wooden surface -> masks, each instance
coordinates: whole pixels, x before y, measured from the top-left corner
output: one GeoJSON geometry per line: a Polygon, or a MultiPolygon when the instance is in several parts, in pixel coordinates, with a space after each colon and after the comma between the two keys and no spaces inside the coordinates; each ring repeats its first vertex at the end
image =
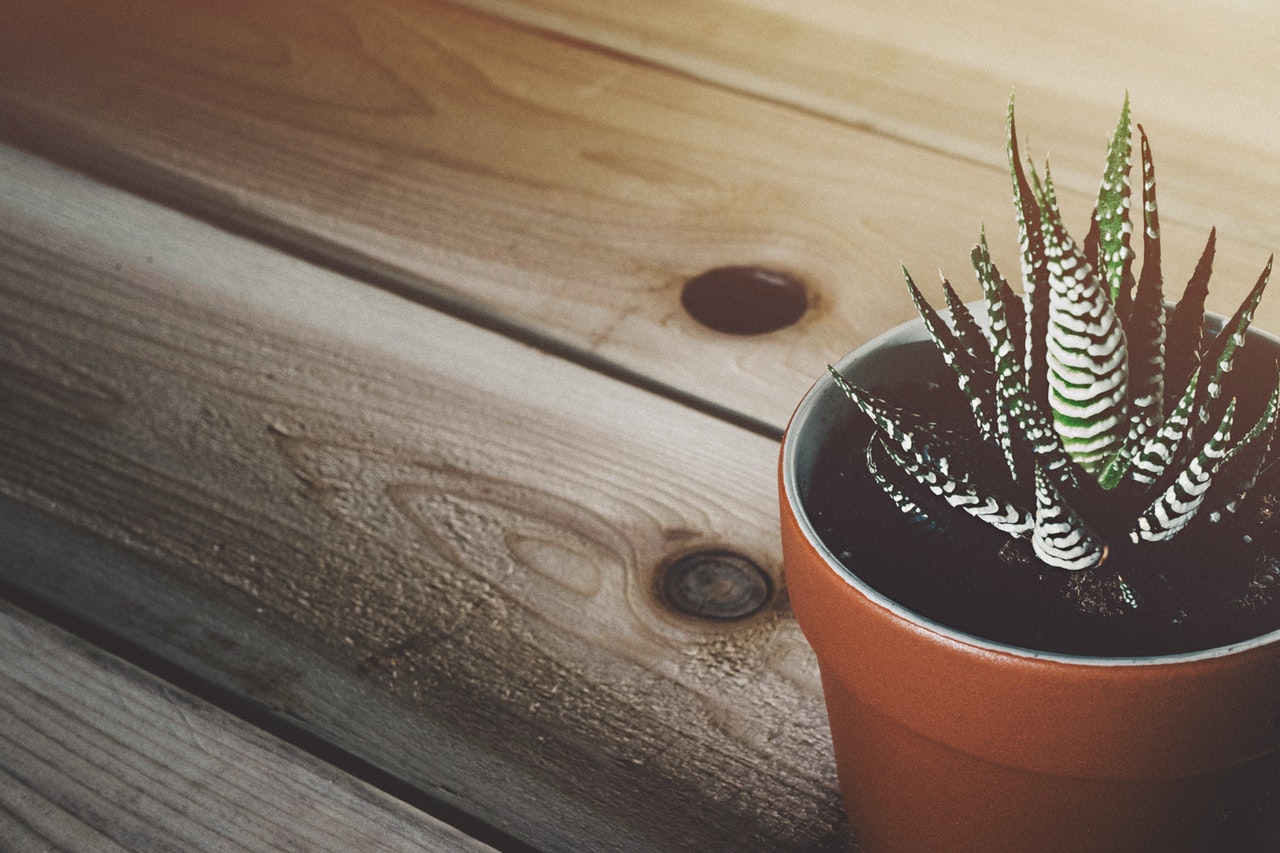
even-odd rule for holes
{"type": "MultiPolygon", "coordinates": [[[[1126,86],[1156,146],[1169,280],[1188,277],[1211,225],[1220,226],[1219,279],[1211,305],[1229,312],[1260,272],[1275,239],[1266,224],[1279,180],[1268,166],[1280,128],[1255,63],[1268,59],[1255,34],[1275,30],[1276,13],[1254,8],[1215,15],[1214,41],[1205,45],[1200,18],[1161,12],[1159,30],[1144,16],[1123,12],[1117,32],[1101,40],[1098,8],[1073,6],[1062,35],[1037,36],[1028,5],[1010,19],[974,8],[895,7],[890,17],[813,2],[763,9],[747,2],[605,4],[615,18],[601,19],[600,4],[490,2],[488,12],[435,1],[232,3],[8,3],[0,63],[0,109],[10,138],[150,195],[496,323],[552,340],[572,351],[779,428],[821,365],[911,313],[896,271],[899,259],[924,275],[941,265],[971,298],[980,294],[966,260],[983,222],[998,257],[1014,262],[1010,192],[1003,159],[1003,114],[1008,94],[1018,90],[1030,155],[1052,152],[1064,201],[1083,223],[1126,86]],[[706,333],[679,308],[679,288],[689,276],[724,264],[758,264],[792,273],[809,283],[815,307],[797,329],[751,342],[706,333]],[[1198,79],[1189,110],[1177,65],[1195,40],[1223,93],[1198,79]],[[1102,56],[1092,72],[1081,39],[1102,56]],[[1015,61],[1035,75],[1011,73],[1015,61]]],[[[1280,309],[1267,302],[1261,320],[1280,321],[1280,309]]]]}
{"type": "MultiPolygon", "coordinates": [[[[1220,241],[1210,308],[1230,312],[1279,243],[1280,133],[1270,75],[1280,13],[1259,2],[1134,6],[902,2],[876,10],[833,1],[363,0],[0,2],[0,592],[246,718],[231,723],[68,640],[41,647],[53,671],[87,659],[95,678],[165,700],[133,718],[143,735],[113,747],[144,762],[178,745],[145,733],[184,713],[227,735],[220,758],[291,754],[296,780],[336,778],[334,803],[367,803],[379,832],[457,832],[509,850],[848,850],[814,662],[790,615],[776,541],[775,438],[822,364],[912,314],[897,262],[926,282],[937,266],[974,298],[967,254],[982,225],[1007,273],[1017,269],[1002,125],[1008,93],[1016,91],[1026,153],[1050,157],[1068,216],[1083,223],[1125,89],[1156,150],[1168,288],[1180,287],[1214,224],[1220,241]],[[802,279],[811,307],[796,325],[755,337],[716,333],[681,309],[685,280],[723,265],[757,265],[802,279]],[[660,577],[673,560],[703,550],[736,552],[759,566],[770,590],[762,611],[736,622],[682,615],[660,594],[660,577]]],[[[118,803],[71,811],[45,786],[0,784],[0,800],[23,827],[53,801],[74,833],[111,832],[137,816],[118,803]]],[[[88,721],[98,699],[62,677],[56,704],[88,721]]],[[[73,767],[49,741],[39,762],[2,761],[7,780],[22,766],[73,767]]],[[[1257,322],[1280,330],[1280,298],[1266,297],[1257,322]]],[[[13,615],[20,636],[53,638],[47,627],[13,615]]],[[[25,679],[30,670],[3,660],[0,676],[25,679]]],[[[240,812],[230,793],[209,812],[240,812]]]]}
{"type": "Polygon", "coordinates": [[[491,849],[237,720],[8,605],[0,604],[0,722],[0,835],[7,851],[81,850],[86,851],[162,850],[255,851],[270,849],[320,851],[449,849],[479,851],[491,849]]]}
{"type": "Polygon", "coordinates": [[[669,560],[696,549],[729,547],[755,560],[780,588],[773,475],[774,442],[513,342],[10,151],[4,169],[3,334],[7,393],[4,481],[11,496],[162,563],[156,571],[113,561],[54,586],[39,567],[7,560],[13,582],[113,625],[123,620],[103,589],[145,574],[153,593],[148,624],[122,626],[139,645],[172,644],[230,688],[266,692],[262,698],[465,812],[549,848],[635,846],[670,833],[727,850],[795,837],[817,845],[837,839],[838,814],[814,664],[780,594],[753,619],[720,626],[671,614],[655,596],[656,575],[669,560]],[[327,659],[298,674],[289,658],[245,660],[244,641],[191,621],[190,599],[221,599],[265,636],[249,644],[311,646],[327,659]],[[375,706],[364,720],[331,696],[335,690],[375,706]],[[749,800],[730,795],[761,765],[774,771],[751,780],[749,800]],[[319,668],[331,683],[306,680],[319,668]]]}

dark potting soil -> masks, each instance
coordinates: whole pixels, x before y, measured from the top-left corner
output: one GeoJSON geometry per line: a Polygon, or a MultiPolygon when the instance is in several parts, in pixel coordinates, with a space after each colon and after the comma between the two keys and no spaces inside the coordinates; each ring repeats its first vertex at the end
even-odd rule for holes
{"type": "MultiPolygon", "coordinates": [[[[864,460],[872,426],[850,405],[850,417],[821,451],[805,506],[819,535],[852,572],[883,594],[919,614],[954,629],[992,641],[1047,652],[1092,656],[1148,656],[1191,652],[1225,646],[1280,629],[1280,464],[1266,471],[1235,513],[1216,524],[1200,518],[1167,542],[1132,545],[1124,536],[1108,537],[1111,553],[1101,566],[1076,572],[1052,568],[1035,558],[1028,540],[1015,539],[946,506],[935,529],[927,529],[901,512],[870,477],[864,460]]],[[[915,387],[870,389],[913,409],[932,412],[940,422],[959,425],[972,422],[966,405],[950,386],[921,382],[915,387]]]]}

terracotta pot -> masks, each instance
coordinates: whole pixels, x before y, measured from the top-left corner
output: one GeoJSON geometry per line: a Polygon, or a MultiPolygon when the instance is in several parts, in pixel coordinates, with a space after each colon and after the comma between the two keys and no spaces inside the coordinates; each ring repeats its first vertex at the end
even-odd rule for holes
{"type": "MultiPolygon", "coordinates": [[[[783,441],[780,463],[782,538],[787,585],[796,617],[819,661],[842,792],[860,848],[869,851],[984,851],[1162,851],[1219,849],[1223,822],[1280,748],[1280,632],[1212,651],[1147,658],[1097,658],[1044,653],[989,642],[927,620],[873,590],[842,564],[816,535],[804,508],[815,457],[834,426],[859,414],[825,375],[797,408],[783,441]]],[[[853,381],[866,385],[934,370],[940,359],[918,321],[892,330],[850,354],[836,366],[853,381]]],[[[1279,350],[1277,339],[1257,335],[1279,350]]]]}

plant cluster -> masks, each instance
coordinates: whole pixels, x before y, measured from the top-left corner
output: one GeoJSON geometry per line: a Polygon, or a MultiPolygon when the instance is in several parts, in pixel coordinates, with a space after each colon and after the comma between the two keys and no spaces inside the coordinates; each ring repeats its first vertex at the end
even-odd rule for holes
{"type": "Polygon", "coordinates": [[[1020,241],[1023,296],[1017,295],[993,263],[983,234],[970,256],[985,297],[985,324],[975,317],[943,278],[950,323],[928,303],[904,267],[905,281],[923,321],[971,407],[977,435],[954,430],[894,406],[830,370],[836,382],[876,427],[865,454],[871,474],[902,512],[935,525],[939,499],[1015,537],[1028,537],[1040,561],[1072,571],[1101,565],[1118,535],[1136,544],[1168,540],[1200,516],[1216,521],[1234,510],[1270,461],[1280,399],[1280,379],[1257,397],[1268,397],[1255,422],[1237,425],[1237,400],[1223,398],[1224,384],[1270,275],[1270,260],[1251,292],[1217,335],[1206,334],[1204,309],[1215,246],[1214,230],[1177,306],[1164,303],[1155,177],[1148,140],[1140,125],[1142,270],[1135,275],[1131,216],[1131,125],[1127,96],[1107,154],[1103,178],[1087,235],[1081,245],[1065,229],[1047,164],[1042,176],[1019,156],[1012,98],[1007,113],[1007,145],[1020,241]]]}

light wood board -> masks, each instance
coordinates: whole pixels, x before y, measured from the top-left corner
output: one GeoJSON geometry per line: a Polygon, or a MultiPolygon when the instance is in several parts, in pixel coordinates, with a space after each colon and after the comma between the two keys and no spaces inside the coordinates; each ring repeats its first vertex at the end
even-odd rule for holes
{"type": "Polygon", "coordinates": [[[830,0],[645,0],[624,4],[601,4],[583,0],[462,0],[467,6],[681,72],[705,82],[797,108],[967,160],[1005,168],[995,117],[1007,98],[1016,92],[1032,155],[1051,153],[1059,183],[1087,193],[1096,192],[1107,138],[1126,92],[1132,96],[1134,115],[1152,135],[1169,212],[1180,218],[1273,247],[1278,243],[1270,202],[1280,184],[1274,165],[1280,120],[1274,109],[1274,39],[1280,31],[1280,11],[1273,4],[1232,1],[1117,4],[1100,0],[1063,4],[1045,0],[995,5],[975,0],[939,4],[924,0],[872,5],[830,0]]]}
{"type": "MultiPolygon", "coordinates": [[[[1230,313],[1280,241],[1269,217],[1278,174],[1270,166],[1274,111],[1252,108],[1271,96],[1251,63],[1214,63],[1217,53],[1183,51],[1200,20],[1162,10],[1158,24],[1117,11],[1119,44],[1079,44],[1078,34],[1093,31],[1092,6],[1072,7],[1062,36],[1035,31],[1026,12],[987,14],[970,6],[849,14],[847,4],[645,3],[603,7],[562,0],[484,3],[481,11],[438,0],[368,0],[346,3],[8,4],[0,37],[0,134],[131,188],[534,340],[777,431],[824,363],[913,314],[897,268],[902,260],[926,283],[940,266],[970,299],[978,295],[967,257],[982,225],[1009,274],[1017,265],[1004,146],[1004,108],[1011,89],[1024,93],[1023,129],[1036,159],[1051,151],[1068,216],[1083,225],[1124,88],[1133,84],[1137,117],[1149,116],[1163,185],[1166,278],[1172,291],[1190,274],[1210,226],[1220,225],[1219,262],[1210,307],[1230,313]],[[796,327],[749,339],[709,331],[683,313],[679,295],[685,280],[711,267],[758,264],[805,280],[813,308],[796,327]],[[1051,42],[1061,62],[1119,49],[1082,87],[1043,59],[1051,42]],[[1186,77],[1227,72],[1242,102],[1230,110],[1209,85],[1183,86],[1186,77]],[[1135,88],[1162,75],[1170,75],[1154,97],[1135,88]],[[1249,118],[1218,127],[1195,115],[1249,118]]],[[[1215,10],[1215,24],[1238,34],[1267,24],[1269,12],[1238,5],[1215,10]]],[[[1260,324],[1280,329],[1280,301],[1266,300],[1260,324]]]]}

